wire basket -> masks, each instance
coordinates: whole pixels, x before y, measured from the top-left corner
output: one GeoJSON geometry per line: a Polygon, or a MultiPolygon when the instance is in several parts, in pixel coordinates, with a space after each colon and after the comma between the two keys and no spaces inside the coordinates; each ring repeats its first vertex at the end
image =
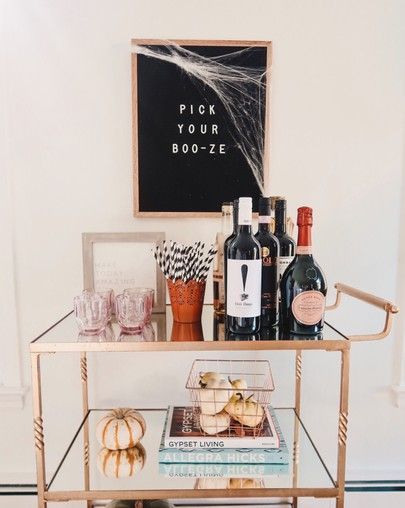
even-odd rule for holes
{"type": "Polygon", "coordinates": [[[189,392],[194,415],[194,422],[203,435],[227,437],[257,437],[264,436],[270,430],[267,415],[267,407],[270,402],[271,391],[275,390],[269,362],[264,360],[202,360],[198,359],[193,362],[186,384],[186,388],[189,392]]]}

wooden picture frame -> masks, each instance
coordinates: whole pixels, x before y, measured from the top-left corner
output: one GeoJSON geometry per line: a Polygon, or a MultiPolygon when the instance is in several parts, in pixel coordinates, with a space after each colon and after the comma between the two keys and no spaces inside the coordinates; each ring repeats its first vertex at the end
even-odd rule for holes
{"type": "MultiPolygon", "coordinates": [[[[82,233],[82,240],[83,268],[83,283],[85,289],[93,289],[97,288],[97,282],[95,274],[95,263],[94,248],[96,244],[115,244],[114,255],[114,259],[118,251],[117,244],[145,244],[145,249],[149,249],[153,245],[161,245],[165,239],[165,233],[161,232],[130,232],[128,233],[82,233]]],[[[149,267],[149,272],[153,271],[152,265],[153,265],[155,273],[152,281],[145,285],[155,288],[155,301],[153,309],[153,313],[162,313],[166,312],[166,281],[164,275],[157,265],[151,251],[150,256],[151,263],[149,267]]],[[[126,283],[116,278],[108,281],[105,287],[101,286],[100,289],[104,289],[111,287],[115,292],[119,292],[123,290],[126,283]]],[[[137,287],[146,283],[140,284],[135,282],[129,284],[125,287],[137,287]]],[[[139,274],[142,270],[146,272],[145,266],[139,266],[139,274]]],[[[149,252],[145,252],[143,257],[148,259],[149,252]]],[[[119,267],[114,267],[113,270],[119,270],[119,267]]],[[[128,260],[128,253],[126,253],[126,260],[128,260]]],[[[134,272],[131,272],[131,276],[134,277],[134,272]]],[[[141,275],[145,277],[145,273],[141,275]]]]}
{"type": "MultiPolygon", "coordinates": [[[[263,176],[265,193],[269,185],[269,161],[270,157],[269,150],[270,122],[270,91],[272,56],[272,41],[221,40],[190,40],[186,39],[169,41],[157,39],[132,39],[132,45],[144,45],[153,46],[166,45],[172,43],[180,46],[227,47],[262,47],[266,48],[266,94],[264,102],[265,113],[263,122],[264,126],[264,135],[263,176]]],[[[134,51],[131,56],[132,92],[132,145],[133,167],[133,212],[135,217],[221,217],[220,202],[218,205],[218,211],[145,211],[140,209],[140,194],[141,190],[139,185],[140,175],[138,138],[139,140],[138,117],[138,56],[134,51]]],[[[237,198],[239,195],[234,195],[232,199],[237,198]]]]}

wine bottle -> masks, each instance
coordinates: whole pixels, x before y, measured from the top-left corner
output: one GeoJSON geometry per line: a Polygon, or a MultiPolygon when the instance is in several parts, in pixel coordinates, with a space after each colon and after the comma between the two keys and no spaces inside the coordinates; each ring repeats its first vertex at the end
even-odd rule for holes
{"type": "MultiPolygon", "coordinates": [[[[232,240],[237,237],[238,229],[238,220],[239,200],[235,199],[233,202],[233,231],[231,235],[225,240],[224,245],[224,276],[225,298],[226,302],[227,280],[227,256],[228,248],[232,240]]],[[[226,312],[226,304],[225,306],[225,314],[226,312]]]]}
{"type": "Polygon", "coordinates": [[[225,317],[224,313],[214,313],[213,318],[213,340],[216,341],[224,341],[226,337],[225,322],[225,317]]]}
{"type": "Polygon", "coordinates": [[[258,230],[255,236],[261,247],[262,274],[261,285],[261,327],[271,327],[278,323],[279,300],[278,295],[278,288],[279,284],[278,271],[279,241],[270,231],[271,213],[271,202],[269,197],[260,197],[259,202],[259,209],[258,230]]]}
{"type": "Polygon", "coordinates": [[[232,215],[233,207],[232,203],[226,202],[222,204],[222,225],[221,232],[218,233],[216,237],[216,243],[217,253],[214,260],[213,275],[213,289],[214,311],[223,313],[225,306],[224,272],[224,242],[231,232],[233,227],[232,222],[232,215]]]}
{"type": "Polygon", "coordinates": [[[229,245],[233,239],[237,236],[239,224],[238,226],[238,218],[239,202],[238,198],[233,201],[233,230],[231,234],[226,239],[224,243],[224,258],[226,261],[227,257],[227,250],[229,245]]]}
{"type": "Polygon", "coordinates": [[[275,204],[277,200],[280,200],[285,198],[281,196],[272,196],[270,197],[271,205],[272,216],[271,219],[271,233],[274,234],[275,234],[275,204]]]}
{"type": "Polygon", "coordinates": [[[275,230],[274,235],[278,238],[280,246],[278,264],[279,280],[283,275],[286,268],[287,268],[294,258],[295,252],[295,242],[287,233],[286,227],[287,209],[286,201],[283,197],[275,200],[275,230]]]}
{"type": "Polygon", "coordinates": [[[242,334],[253,334],[260,329],[261,299],[261,266],[260,245],[252,234],[252,198],[243,197],[239,199],[238,224],[238,232],[236,236],[230,243],[227,249],[227,279],[226,302],[227,328],[231,333],[242,334]]]}
{"type": "Polygon", "coordinates": [[[300,207],[298,211],[297,223],[298,227],[298,244],[296,254],[293,261],[285,271],[281,281],[281,294],[283,326],[293,334],[317,335],[322,331],[324,315],[327,286],[326,280],[321,269],[314,259],[312,253],[311,231],[313,222],[312,215],[312,209],[308,207],[300,207]]]}

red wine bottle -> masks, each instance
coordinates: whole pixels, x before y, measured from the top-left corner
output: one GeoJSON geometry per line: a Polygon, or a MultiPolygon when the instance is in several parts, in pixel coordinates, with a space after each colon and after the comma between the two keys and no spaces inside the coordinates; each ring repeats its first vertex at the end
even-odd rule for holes
{"type": "Polygon", "coordinates": [[[284,272],[294,258],[295,252],[295,242],[287,233],[286,225],[287,211],[287,205],[286,200],[282,198],[275,199],[275,236],[279,239],[280,248],[278,262],[278,268],[280,281],[284,273],[284,272]]]}
{"type": "Polygon", "coordinates": [[[296,254],[292,262],[285,271],[280,283],[283,327],[293,334],[304,335],[315,335],[320,333],[323,327],[325,304],[325,299],[327,291],[327,284],[323,272],[314,259],[312,253],[312,246],[311,233],[313,221],[312,216],[312,209],[308,207],[300,207],[298,211],[297,223],[298,227],[298,241],[296,254]]]}
{"type": "Polygon", "coordinates": [[[279,283],[278,272],[279,240],[271,233],[270,227],[271,217],[271,200],[267,197],[259,197],[259,219],[258,230],[255,236],[261,247],[262,270],[261,297],[261,327],[270,327],[276,325],[278,322],[279,303],[278,292],[279,283]]]}
{"type": "Polygon", "coordinates": [[[238,227],[238,232],[236,236],[230,243],[227,249],[227,262],[226,277],[227,281],[226,300],[227,328],[231,333],[242,334],[253,334],[260,329],[261,299],[261,264],[260,245],[252,234],[252,198],[239,198],[238,227]]]}

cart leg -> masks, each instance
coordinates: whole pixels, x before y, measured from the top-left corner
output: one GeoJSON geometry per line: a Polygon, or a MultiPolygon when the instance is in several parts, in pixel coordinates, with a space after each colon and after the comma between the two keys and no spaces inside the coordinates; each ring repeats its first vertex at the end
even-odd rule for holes
{"type": "MultiPolygon", "coordinates": [[[[86,352],[81,352],[80,369],[81,373],[82,395],[82,402],[83,418],[86,418],[89,409],[88,398],[88,384],[87,377],[88,379],[87,368],[87,359],[86,352]]],[[[87,418],[84,425],[83,430],[83,440],[84,438],[83,447],[84,471],[84,487],[87,492],[90,486],[89,473],[89,429],[88,418],[87,418]]],[[[86,503],[87,508],[92,508],[92,501],[88,500],[86,503]]]]}
{"type": "MultiPolygon", "coordinates": [[[[302,364],[302,353],[301,349],[296,351],[295,372],[295,411],[298,416],[300,416],[301,404],[301,386],[302,364]]],[[[297,419],[295,419],[294,432],[293,457],[293,487],[297,487],[298,481],[299,453],[299,425],[297,419]]],[[[293,508],[298,508],[298,498],[294,496],[292,504],[293,508]]]]}
{"type": "Polygon", "coordinates": [[[338,431],[338,448],[337,471],[337,485],[339,493],[336,502],[336,508],[344,508],[345,479],[346,457],[346,447],[348,418],[348,403],[349,381],[349,366],[350,350],[346,349],[341,352],[341,373],[340,396],[339,422],[338,431]]]}
{"type": "Polygon", "coordinates": [[[296,353],[295,374],[295,410],[299,417],[300,416],[301,404],[301,388],[302,366],[302,351],[297,349],[296,353]]]}
{"type": "Polygon", "coordinates": [[[46,487],[45,459],[44,438],[43,428],[42,407],[41,381],[40,362],[40,353],[31,353],[32,395],[33,403],[34,429],[35,451],[36,460],[37,480],[37,490],[38,508],[46,508],[47,504],[44,498],[46,487]]]}

